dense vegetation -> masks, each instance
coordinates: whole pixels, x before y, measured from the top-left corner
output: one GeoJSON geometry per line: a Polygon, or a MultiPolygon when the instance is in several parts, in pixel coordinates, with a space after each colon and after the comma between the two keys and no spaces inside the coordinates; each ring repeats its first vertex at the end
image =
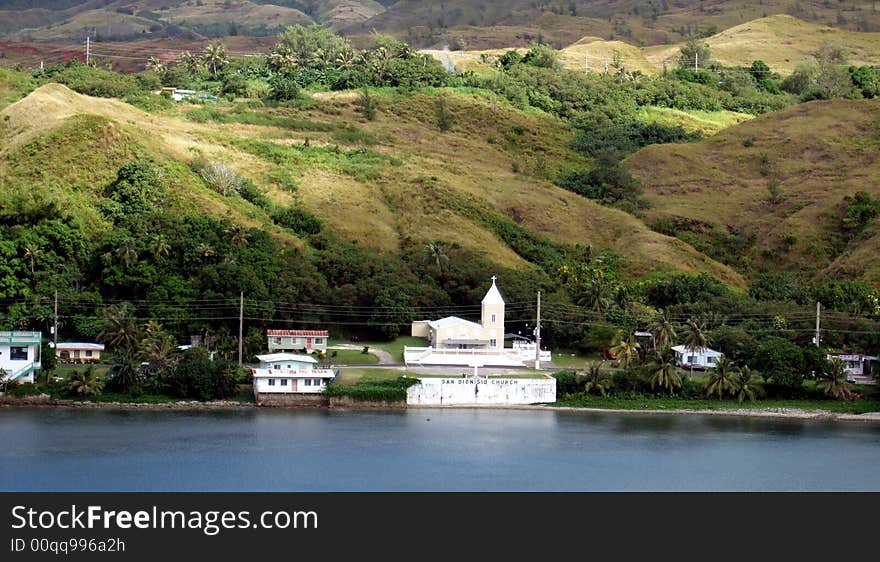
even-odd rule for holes
{"type": "MultiPolygon", "coordinates": [[[[396,253],[380,253],[339,236],[299,202],[293,177],[276,178],[292,202],[280,205],[225,163],[196,158],[187,164],[158,159],[121,138],[112,145],[127,161],[100,185],[90,185],[98,202],[94,216],[74,216],[46,186],[56,179],[27,176],[0,209],[0,326],[48,330],[55,290],[59,295],[65,336],[110,342],[117,356],[108,384],[111,389],[168,393],[205,399],[230,395],[236,376],[225,362],[235,355],[239,294],[246,293],[247,355],[262,346],[261,329],[282,322],[330,326],[335,333],[388,340],[402,334],[412,319],[451,313],[482,298],[491,264],[455,244],[440,239],[426,246],[406,239],[396,253]],[[232,223],[180,204],[172,185],[204,185],[255,217],[265,214],[270,222],[303,243],[293,246],[259,227],[232,223]],[[124,318],[137,333],[149,328],[164,348],[201,333],[219,355],[213,361],[193,351],[173,360],[164,357],[149,377],[137,365],[147,362],[141,336],[122,345],[105,331],[111,317],[124,318]]],[[[131,77],[73,62],[36,72],[33,80],[60,82],[89,95],[122,98],[150,111],[171,111],[173,102],[147,93],[161,86],[187,86],[215,96],[253,99],[254,107],[292,109],[284,116],[238,104],[229,112],[207,105],[190,110],[185,117],[200,122],[278,125],[299,130],[318,130],[360,147],[285,145],[251,138],[228,141],[241,151],[285,170],[330,167],[362,182],[377,178],[384,166],[400,166],[399,159],[369,147],[377,140],[355,127],[291,118],[297,107],[310,104],[305,91],[352,90],[365,120],[381,119],[371,92],[392,89],[397,96],[435,95],[436,102],[424,119],[435,124],[439,135],[457,124],[438,87],[484,96],[522,111],[550,115],[573,129],[572,160],[584,163],[553,176],[559,187],[637,215],[644,209],[639,186],[620,159],[648,144],[692,142],[699,136],[680,127],[645,123],[638,110],[647,107],[765,113],[817,96],[874,96],[876,79],[872,69],[849,69],[838,55],[823,58],[816,73],[783,80],[758,60],[748,68],[722,68],[703,53],[704,67],[693,71],[683,50],[681,67],[652,78],[616,65],[610,75],[585,75],[560,68],[556,51],[538,45],[522,56],[512,51],[498,57],[491,72],[449,74],[439,62],[392,38],[377,35],[364,51],[319,27],[292,27],[282,34],[270,56],[234,59],[217,43],[200,55],[186,54],[174,65],[152,60],[149,71],[131,77]]],[[[552,240],[472,200],[448,196],[445,204],[493,233],[533,268],[503,270],[501,278],[513,330],[529,330],[535,290],[544,291],[543,338],[548,345],[587,352],[603,351],[627,338],[624,334],[665,323],[680,334],[695,322],[715,346],[738,362],[763,371],[772,383],[787,385],[816,369],[812,356],[774,367],[773,357],[810,347],[815,300],[826,308],[822,345],[828,349],[876,350],[880,345],[878,290],[853,280],[807,280],[784,274],[757,274],[746,293],[706,275],[659,271],[638,279],[622,274],[626,256],[552,240]]],[[[878,203],[866,194],[848,199],[841,229],[857,237],[877,216],[878,203]]],[[[84,114],[65,124],[55,138],[98,142],[107,121],[84,114]]],[[[5,155],[11,167],[26,168],[30,156],[53,145],[52,136],[37,138],[5,155]]],[[[511,139],[526,134],[514,128],[511,139]]]]}

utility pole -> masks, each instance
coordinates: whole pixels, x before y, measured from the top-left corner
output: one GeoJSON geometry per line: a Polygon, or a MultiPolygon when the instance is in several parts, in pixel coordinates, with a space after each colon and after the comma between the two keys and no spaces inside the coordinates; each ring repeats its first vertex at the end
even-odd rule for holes
{"type": "Polygon", "coordinates": [[[54,346],[57,350],[58,332],[58,293],[57,288],[54,292],[54,315],[53,338],[54,346]]]}
{"type": "Polygon", "coordinates": [[[86,65],[88,66],[90,63],[90,36],[87,35],[86,42],[86,65]]]}
{"type": "Polygon", "coordinates": [[[590,71],[589,64],[589,52],[587,49],[585,52],[585,66],[586,74],[589,74],[589,69],[590,71]]]}
{"type": "Polygon", "coordinates": [[[238,350],[238,361],[240,368],[243,364],[243,315],[244,295],[243,290],[240,294],[240,308],[239,327],[238,350]]]}
{"type": "Polygon", "coordinates": [[[539,289],[537,293],[537,318],[535,332],[536,340],[535,363],[535,368],[536,370],[540,369],[540,361],[541,339],[540,333],[541,327],[541,293],[539,289]]]}
{"type": "Polygon", "coordinates": [[[608,61],[606,58],[604,61],[604,74],[607,75],[608,73],[608,61]]]}
{"type": "Polygon", "coordinates": [[[816,306],[816,319],[815,336],[814,340],[817,348],[820,347],[820,325],[821,307],[821,303],[817,301],[816,306]]]}
{"type": "Polygon", "coordinates": [[[699,53],[695,52],[695,59],[694,70],[697,71],[698,71],[698,54],[699,53]]]}

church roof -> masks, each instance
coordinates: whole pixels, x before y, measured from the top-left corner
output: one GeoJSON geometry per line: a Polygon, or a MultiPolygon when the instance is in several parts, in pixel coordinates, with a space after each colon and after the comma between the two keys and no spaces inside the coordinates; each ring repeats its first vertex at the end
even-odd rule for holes
{"type": "Polygon", "coordinates": [[[495,283],[495,278],[493,275],[492,280],[492,285],[484,297],[482,301],[483,305],[489,304],[494,305],[499,304],[503,305],[504,301],[495,283]]]}
{"type": "Polygon", "coordinates": [[[474,322],[470,321],[454,316],[450,316],[434,321],[429,321],[428,323],[431,327],[435,329],[440,328],[444,328],[448,327],[452,325],[464,324],[469,325],[480,328],[483,326],[474,322]]]}

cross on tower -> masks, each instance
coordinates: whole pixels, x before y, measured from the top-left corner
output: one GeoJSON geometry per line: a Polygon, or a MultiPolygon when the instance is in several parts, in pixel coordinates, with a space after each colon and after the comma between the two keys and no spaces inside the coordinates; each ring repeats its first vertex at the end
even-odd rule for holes
{"type": "Polygon", "coordinates": [[[493,275],[491,278],[491,280],[493,281],[493,285],[496,279],[496,276],[493,275]]]}

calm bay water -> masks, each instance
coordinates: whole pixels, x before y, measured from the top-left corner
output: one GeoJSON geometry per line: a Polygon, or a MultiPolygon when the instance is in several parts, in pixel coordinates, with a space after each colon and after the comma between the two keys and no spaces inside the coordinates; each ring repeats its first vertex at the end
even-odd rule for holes
{"type": "Polygon", "coordinates": [[[634,415],[502,410],[414,410],[399,412],[251,410],[224,412],[134,411],[45,409],[0,409],[0,491],[193,491],[610,490],[880,490],[880,425],[699,416],[634,415]]]}

